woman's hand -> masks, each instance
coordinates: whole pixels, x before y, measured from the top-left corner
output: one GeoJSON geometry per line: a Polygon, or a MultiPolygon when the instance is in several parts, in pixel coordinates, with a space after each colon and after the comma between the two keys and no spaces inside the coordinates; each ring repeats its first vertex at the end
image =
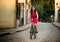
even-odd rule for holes
{"type": "Polygon", "coordinates": [[[32,18],[31,20],[33,20],[32,18]]]}

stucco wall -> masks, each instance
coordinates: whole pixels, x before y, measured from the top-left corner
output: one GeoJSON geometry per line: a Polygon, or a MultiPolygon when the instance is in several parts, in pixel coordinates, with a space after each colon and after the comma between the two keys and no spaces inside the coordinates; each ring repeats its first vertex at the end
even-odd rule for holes
{"type": "Polygon", "coordinates": [[[60,0],[55,0],[55,22],[58,22],[58,11],[60,7],[60,0]],[[57,5],[57,3],[58,3],[58,4],[57,5]]]}
{"type": "Polygon", "coordinates": [[[9,28],[14,27],[15,23],[14,20],[15,22],[15,10],[16,0],[0,0],[0,28],[9,28]]]}

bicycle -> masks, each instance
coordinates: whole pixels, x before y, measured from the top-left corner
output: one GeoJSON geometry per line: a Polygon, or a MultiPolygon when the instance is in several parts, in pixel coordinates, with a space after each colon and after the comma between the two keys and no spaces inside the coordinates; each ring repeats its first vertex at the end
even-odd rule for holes
{"type": "Polygon", "coordinates": [[[33,35],[34,35],[34,39],[36,39],[36,33],[38,33],[37,30],[36,26],[33,24],[31,25],[30,34],[30,38],[31,40],[33,35]]]}

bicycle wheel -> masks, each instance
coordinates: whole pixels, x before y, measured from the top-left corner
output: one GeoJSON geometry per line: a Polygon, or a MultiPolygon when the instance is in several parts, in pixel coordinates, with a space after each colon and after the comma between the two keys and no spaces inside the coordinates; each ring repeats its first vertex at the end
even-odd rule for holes
{"type": "Polygon", "coordinates": [[[34,33],[34,39],[36,39],[36,33],[34,33]]]}
{"type": "Polygon", "coordinates": [[[30,35],[30,39],[32,39],[33,33],[31,31],[30,35]]]}

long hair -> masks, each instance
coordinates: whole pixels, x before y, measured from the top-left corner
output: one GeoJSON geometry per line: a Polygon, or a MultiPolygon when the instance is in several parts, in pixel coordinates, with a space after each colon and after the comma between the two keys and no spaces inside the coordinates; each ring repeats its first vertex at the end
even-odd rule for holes
{"type": "MultiPolygon", "coordinates": [[[[33,13],[33,6],[31,9],[31,16],[33,13]]],[[[36,9],[35,8],[34,13],[36,13],[36,9]]]]}

